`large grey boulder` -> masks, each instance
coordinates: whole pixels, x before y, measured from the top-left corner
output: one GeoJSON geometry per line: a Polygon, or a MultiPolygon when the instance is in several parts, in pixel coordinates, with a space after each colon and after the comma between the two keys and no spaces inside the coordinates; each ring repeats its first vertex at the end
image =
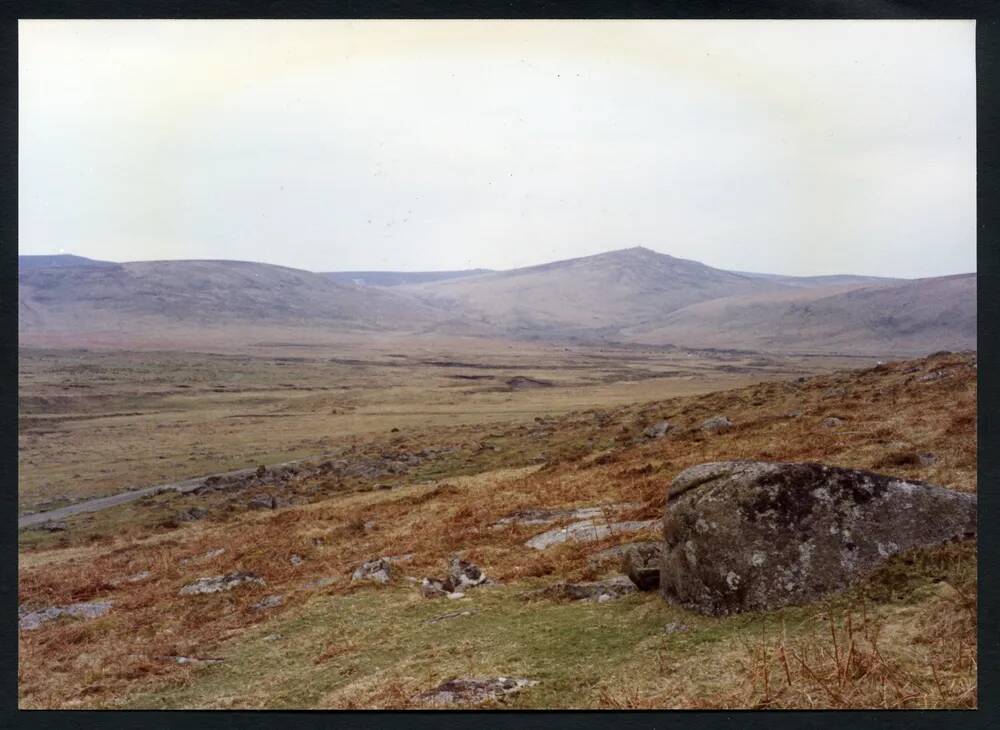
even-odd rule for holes
{"type": "Polygon", "coordinates": [[[908,482],[871,472],[807,463],[779,463],[735,461],[703,464],[683,471],[671,485],[663,522],[665,542],[661,565],[660,591],[666,600],[706,614],[719,615],[805,603],[829,592],[842,590],[874,570],[892,555],[903,551],[976,536],[976,496],[917,482],[908,482]]]}

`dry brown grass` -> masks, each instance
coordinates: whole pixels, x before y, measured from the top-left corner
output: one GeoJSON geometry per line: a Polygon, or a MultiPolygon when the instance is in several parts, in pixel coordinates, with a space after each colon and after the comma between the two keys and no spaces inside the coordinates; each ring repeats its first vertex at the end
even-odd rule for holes
{"type": "MultiPolygon", "coordinates": [[[[619,516],[627,520],[659,517],[670,478],[687,466],[706,461],[737,458],[820,461],[870,469],[899,453],[933,451],[939,460],[926,468],[903,459],[891,472],[968,491],[976,490],[975,373],[964,356],[939,356],[931,360],[893,364],[882,370],[821,376],[802,383],[777,382],[601,413],[572,413],[551,423],[556,437],[577,438],[580,421],[601,422],[606,433],[630,433],[623,446],[597,456],[442,480],[435,484],[348,495],[275,512],[242,514],[226,524],[197,523],[145,542],[114,538],[107,544],[36,557],[19,575],[20,601],[35,607],[111,597],[115,606],[107,616],[90,622],[59,621],[20,635],[19,693],[21,707],[103,707],[193,671],[157,657],[205,654],[227,638],[299,606],[314,592],[302,588],[313,579],[334,575],[341,580],[322,591],[343,595],[373,588],[349,584],[350,570],[371,556],[412,554],[411,562],[398,564],[399,571],[414,577],[441,574],[449,554],[459,551],[486,568],[491,578],[507,583],[544,576],[584,580],[597,574],[586,558],[596,551],[632,536],[586,545],[566,544],[538,553],[522,543],[545,528],[516,526],[491,531],[488,526],[513,510],[536,507],[568,507],[634,501],[641,506],[619,516]],[[268,584],[207,596],[178,596],[179,588],[196,578],[236,570],[256,571],[268,584]],[[636,440],[636,422],[668,418],[676,430],[660,441],[636,440]],[[699,430],[701,420],[722,412],[737,424],[728,434],[708,435],[699,430]],[[273,592],[286,595],[284,606],[258,612],[250,606],[273,592]],[[179,561],[220,547],[226,551],[210,561],[181,565],[179,561]],[[115,579],[145,570],[153,574],[146,582],[116,584],[115,579]],[[824,428],[821,420],[834,412],[846,421],[839,429],[824,428]],[[930,370],[946,370],[951,376],[929,382],[916,380],[930,370]],[[306,560],[297,567],[289,562],[293,552],[306,560]],[[783,415],[792,410],[803,412],[797,419],[783,415]]],[[[879,619],[856,608],[830,618],[831,626],[811,639],[752,636],[741,650],[738,690],[716,699],[693,687],[667,696],[621,685],[604,690],[602,706],[965,707],[975,705],[975,600],[966,595],[962,603],[937,601],[939,613],[910,621],[905,637],[880,635],[879,619]],[[915,656],[894,656],[888,647],[918,646],[915,656]]],[[[357,706],[405,707],[410,684],[396,679],[358,692],[357,706]]],[[[351,648],[349,643],[330,644],[317,653],[317,662],[351,648]]]]}

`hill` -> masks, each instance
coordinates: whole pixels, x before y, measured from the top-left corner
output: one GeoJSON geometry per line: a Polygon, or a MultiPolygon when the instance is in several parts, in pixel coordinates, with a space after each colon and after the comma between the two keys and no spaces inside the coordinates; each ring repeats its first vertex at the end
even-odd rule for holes
{"type": "Polygon", "coordinates": [[[374,288],[340,284],[320,274],[273,265],[232,261],[154,261],[126,263],[109,266],[60,266],[25,269],[19,272],[19,330],[30,333],[60,331],[93,332],[107,331],[140,332],[152,327],[182,329],[241,326],[332,327],[343,329],[422,329],[454,318],[400,293],[374,288]]]}
{"type": "Polygon", "coordinates": [[[766,280],[713,268],[695,261],[677,258],[639,247],[596,255],[447,281],[403,287],[407,291],[437,307],[461,310],[511,335],[538,337],[592,337],[613,334],[625,327],[661,318],[665,314],[688,305],[725,296],[772,291],[784,286],[766,280]]]}
{"type": "Polygon", "coordinates": [[[403,285],[442,281],[493,272],[489,269],[479,269],[447,271],[409,272],[372,271],[323,272],[323,275],[338,283],[390,287],[403,285]]]}
{"type": "Polygon", "coordinates": [[[787,352],[864,352],[888,354],[923,354],[940,349],[962,350],[976,348],[976,274],[967,274],[860,287],[848,285],[803,289],[743,297],[728,297],[693,305],[670,313],[657,324],[627,328],[623,334],[630,341],[648,344],[776,350],[787,352]]]}
{"type": "Polygon", "coordinates": [[[105,268],[118,266],[118,264],[111,262],[91,259],[84,257],[68,254],[58,254],[54,255],[18,255],[18,270],[22,271],[42,268],[65,267],[101,267],[105,268]]]}

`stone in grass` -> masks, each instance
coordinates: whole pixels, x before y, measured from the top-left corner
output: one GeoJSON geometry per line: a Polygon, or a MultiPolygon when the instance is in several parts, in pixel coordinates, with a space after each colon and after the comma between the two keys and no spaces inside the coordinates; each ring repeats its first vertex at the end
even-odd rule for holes
{"type": "Polygon", "coordinates": [[[35,630],[45,623],[66,616],[83,619],[91,619],[100,617],[106,614],[113,605],[111,601],[93,601],[61,606],[52,606],[37,611],[25,612],[19,616],[19,630],[35,630]]]}
{"type": "Polygon", "coordinates": [[[670,423],[664,420],[649,426],[643,432],[644,437],[648,439],[656,439],[663,438],[669,431],[672,427],[670,423]]]}
{"type": "Polygon", "coordinates": [[[584,520],[560,528],[556,528],[533,537],[524,544],[534,549],[543,550],[554,545],[569,541],[584,543],[598,541],[610,536],[635,532],[654,527],[659,520],[628,521],[612,523],[584,520]]]}
{"type": "Polygon", "coordinates": [[[281,606],[284,601],[284,596],[279,594],[268,596],[259,602],[253,605],[252,608],[256,610],[266,610],[281,606]]]}
{"type": "Polygon", "coordinates": [[[558,600],[581,601],[597,602],[602,603],[620,598],[636,591],[636,587],[627,576],[615,576],[606,580],[589,582],[574,583],[562,582],[556,583],[533,594],[546,598],[558,600]]]}
{"type": "Polygon", "coordinates": [[[449,680],[432,689],[419,695],[419,699],[433,705],[478,704],[491,700],[497,700],[537,684],[537,681],[521,678],[496,677],[494,678],[458,678],[449,680]]]}
{"type": "Polygon", "coordinates": [[[631,544],[623,553],[621,563],[621,570],[642,591],[654,590],[659,587],[660,579],[660,566],[663,543],[650,541],[631,544]]]}
{"type": "Polygon", "coordinates": [[[702,464],[683,471],[671,485],[663,522],[665,540],[661,565],[660,591],[667,601],[711,616],[765,610],[806,603],[832,592],[843,590],[875,570],[891,556],[904,551],[974,537],[977,531],[977,496],[919,482],[910,482],[871,472],[809,463],[735,461],[702,464]]]}
{"type": "Polygon", "coordinates": [[[355,569],[351,577],[352,582],[359,582],[364,581],[385,584],[389,583],[392,577],[392,571],[391,560],[386,557],[381,557],[376,559],[367,561],[355,569]]]}
{"type": "Polygon", "coordinates": [[[207,594],[231,590],[241,585],[250,584],[265,585],[265,581],[253,572],[238,572],[217,576],[203,577],[190,584],[183,587],[178,594],[183,595],[207,594]]]}
{"type": "Polygon", "coordinates": [[[720,433],[730,430],[734,424],[728,417],[723,415],[724,416],[715,416],[703,422],[702,429],[705,431],[713,433],[720,433]]]}
{"type": "Polygon", "coordinates": [[[451,557],[449,562],[447,587],[453,592],[481,585],[487,581],[487,577],[480,567],[475,564],[456,555],[451,557]]]}

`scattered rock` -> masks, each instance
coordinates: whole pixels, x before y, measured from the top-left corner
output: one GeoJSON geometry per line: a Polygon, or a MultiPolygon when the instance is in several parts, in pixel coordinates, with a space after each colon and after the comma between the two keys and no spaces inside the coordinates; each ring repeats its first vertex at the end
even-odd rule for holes
{"type": "Polygon", "coordinates": [[[663,543],[650,541],[631,544],[623,553],[621,565],[622,572],[642,591],[654,590],[659,587],[660,579],[660,566],[663,543]]]}
{"type": "Polygon", "coordinates": [[[258,466],[256,470],[255,475],[258,479],[264,478],[267,473],[267,467],[263,464],[258,466]]]}
{"type": "Polygon", "coordinates": [[[233,572],[224,575],[201,578],[190,584],[183,587],[180,591],[180,595],[207,594],[231,590],[241,585],[248,584],[265,585],[264,580],[252,572],[233,572]]]}
{"type": "Polygon", "coordinates": [[[253,604],[252,608],[256,610],[265,610],[277,607],[282,605],[284,601],[284,595],[277,594],[266,597],[258,603],[253,604]]]}
{"type": "Polygon", "coordinates": [[[512,524],[521,525],[535,525],[548,524],[563,519],[573,519],[580,520],[600,518],[610,512],[617,512],[627,509],[638,507],[639,503],[629,502],[582,508],[560,509],[552,509],[538,508],[519,510],[509,513],[491,525],[489,529],[498,529],[512,524]]]}
{"type": "Polygon", "coordinates": [[[935,370],[919,377],[917,382],[930,382],[945,378],[950,377],[951,373],[943,370],[935,370]]]}
{"type": "Polygon", "coordinates": [[[192,521],[197,521],[203,519],[208,516],[209,513],[206,509],[198,507],[193,507],[190,509],[178,513],[176,519],[181,522],[192,521]]]}
{"type": "Polygon", "coordinates": [[[619,598],[625,595],[636,592],[637,588],[627,576],[616,576],[609,579],[599,581],[575,583],[562,582],[556,583],[530,595],[559,600],[603,602],[619,598]]]}
{"type": "Polygon", "coordinates": [[[390,583],[392,570],[391,565],[391,561],[385,557],[375,559],[366,562],[354,570],[351,578],[352,582],[366,581],[382,584],[390,583]]]}
{"type": "Polygon", "coordinates": [[[690,631],[688,626],[679,622],[672,622],[665,625],[663,629],[664,633],[669,634],[678,633],[682,633],[690,631]]]}
{"type": "Polygon", "coordinates": [[[421,595],[425,598],[435,598],[444,597],[449,591],[446,590],[442,581],[437,579],[425,577],[421,583],[420,588],[421,595]]]}
{"type": "Polygon", "coordinates": [[[473,615],[476,611],[468,610],[463,611],[458,611],[445,613],[427,620],[425,623],[431,624],[435,624],[440,622],[462,617],[473,615]]]}
{"type": "Polygon", "coordinates": [[[526,546],[540,550],[571,540],[577,542],[591,542],[603,539],[609,536],[636,532],[653,527],[657,524],[658,520],[638,521],[630,521],[614,523],[595,523],[592,519],[574,523],[565,527],[557,528],[535,536],[526,542],[526,546]]]}
{"type": "Polygon", "coordinates": [[[507,380],[506,383],[511,390],[519,390],[533,388],[538,388],[553,387],[553,382],[521,376],[516,376],[507,380]]]}
{"type": "Polygon", "coordinates": [[[267,641],[276,641],[284,639],[284,635],[279,633],[274,633],[276,634],[271,634],[264,636],[262,640],[267,641]]]}
{"type": "Polygon", "coordinates": [[[203,554],[181,560],[179,564],[184,565],[192,563],[200,563],[208,561],[223,554],[225,552],[225,548],[217,548],[209,551],[203,554]]]}
{"type": "Polygon", "coordinates": [[[476,564],[454,555],[449,561],[447,586],[451,592],[481,585],[487,581],[486,575],[476,564]]]}
{"type": "Polygon", "coordinates": [[[39,529],[49,532],[59,532],[68,530],[67,524],[63,522],[54,521],[44,523],[39,526],[39,529]]]}
{"type": "Polygon", "coordinates": [[[929,452],[925,452],[918,455],[918,460],[920,465],[925,467],[934,465],[938,462],[938,457],[934,454],[929,452]]]}
{"type": "Polygon", "coordinates": [[[22,613],[19,609],[19,619],[18,624],[20,630],[35,630],[45,623],[66,616],[83,619],[91,619],[100,617],[106,614],[113,605],[111,601],[105,600],[79,603],[63,606],[52,606],[40,610],[22,613]]]}
{"type": "Polygon", "coordinates": [[[664,516],[664,544],[660,591],[667,601],[707,614],[720,615],[753,610],[765,610],[805,603],[832,591],[842,590],[874,570],[891,555],[913,548],[929,546],[976,535],[976,496],[921,483],[913,483],[874,473],[810,463],[797,464],[741,461],[703,464],[683,471],[673,482],[664,516]]]}
{"type": "Polygon", "coordinates": [[[784,417],[794,419],[799,418],[803,415],[801,410],[793,410],[783,414],[784,417]]]}
{"type": "Polygon", "coordinates": [[[836,428],[843,424],[843,420],[837,417],[828,417],[823,419],[822,425],[827,428],[836,428]]]}
{"type": "Polygon", "coordinates": [[[310,589],[319,589],[327,587],[338,582],[339,578],[335,576],[331,576],[327,577],[323,577],[312,581],[305,585],[310,589]]]}
{"type": "Polygon", "coordinates": [[[290,557],[290,564],[293,566],[297,566],[301,565],[304,561],[303,557],[298,554],[292,554],[290,557]]]}
{"type": "Polygon", "coordinates": [[[418,698],[432,704],[448,705],[453,704],[479,704],[489,700],[496,700],[534,685],[539,682],[522,678],[514,678],[499,677],[495,678],[465,678],[448,680],[437,687],[421,694],[418,698]]]}
{"type": "Polygon", "coordinates": [[[202,665],[210,665],[222,663],[224,660],[220,658],[205,658],[182,656],[171,656],[166,658],[168,658],[180,665],[193,665],[197,666],[202,665]]]}
{"type": "Polygon", "coordinates": [[[658,439],[664,437],[672,427],[670,423],[664,420],[650,426],[643,431],[643,435],[648,439],[658,439]]]}
{"type": "Polygon", "coordinates": [[[450,592],[446,594],[447,599],[456,600],[466,597],[464,592],[457,591],[455,592],[450,592]]]}
{"type": "Polygon", "coordinates": [[[278,505],[276,499],[271,495],[264,494],[256,496],[249,500],[246,506],[250,509],[276,509],[278,505]]]}
{"type": "Polygon", "coordinates": [[[734,424],[727,416],[717,416],[703,421],[702,430],[713,433],[718,433],[730,430],[734,424]]]}

